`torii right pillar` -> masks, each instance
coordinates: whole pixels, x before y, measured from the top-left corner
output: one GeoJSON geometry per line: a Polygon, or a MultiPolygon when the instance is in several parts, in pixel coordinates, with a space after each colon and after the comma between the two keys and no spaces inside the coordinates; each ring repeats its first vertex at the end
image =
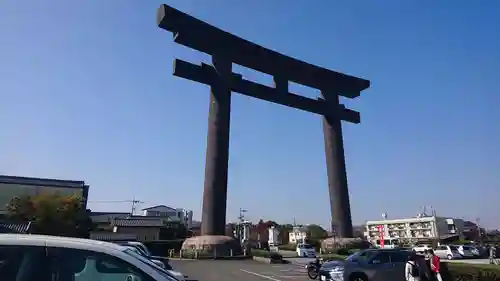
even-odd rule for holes
{"type": "MultiPolygon", "coordinates": [[[[353,237],[353,231],[348,188],[342,131],[341,120],[337,117],[330,115],[322,117],[324,135],[327,172],[331,213],[331,230],[335,237],[349,238],[353,237]]],[[[331,95],[322,92],[322,95],[331,107],[336,109],[341,107],[338,94],[331,95]]]]}

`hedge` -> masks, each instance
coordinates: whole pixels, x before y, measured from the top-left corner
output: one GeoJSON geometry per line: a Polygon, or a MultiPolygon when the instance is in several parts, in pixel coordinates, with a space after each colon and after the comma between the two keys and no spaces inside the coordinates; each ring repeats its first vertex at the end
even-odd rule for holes
{"type": "Polygon", "coordinates": [[[296,251],[296,246],[297,248],[296,244],[286,244],[284,245],[279,245],[278,248],[279,250],[292,251],[296,251]]]}
{"type": "Polygon", "coordinates": [[[441,273],[444,281],[500,281],[500,265],[480,264],[472,264],[449,262],[442,262],[442,266],[441,273]]]}
{"type": "Polygon", "coordinates": [[[284,259],[283,258],[282,255],[276,252],[272,252],[264,250],[254,249],[252,249],[251,252],[252,255],[258,257],[269,258],[272,260],[280,261],[284,259]]]}
{"type": "Polygon", "coordinates": [[[336,254],[321,254],[323,255],[319,256],[325,260],[343,260],[347,257],[346,255],[336,254]]]}
{"type": "Polygon", "coordinates": [[[153,256],[168,256],[169,251],[172,249],[177,252],[180,250],[185,239],[176,239],[178,240],[174,240],[152,241],[148,241],[144,242],[145,247],[146,246],[153,256]]]}
{"type": "MultiPolygon", "coordinates": [[[[480,264],[473,264],[458,262],[441,262],[441,274],[443,278],[443,281],[500,281],[500,265],[480,264]]],[[[326,260],[342,260],[346,258],[346,255],[332,254],[325,254],[320,256],[326,260]]]]}

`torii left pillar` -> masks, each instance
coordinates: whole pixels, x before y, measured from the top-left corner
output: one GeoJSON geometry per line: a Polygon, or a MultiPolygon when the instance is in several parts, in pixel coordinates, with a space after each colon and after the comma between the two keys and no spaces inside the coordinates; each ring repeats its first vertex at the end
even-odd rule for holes
{"type": "Polygon", "coordinates": [[[229,147],[230,127],[231,95],[231,89],[229,83],[232,73],[232,62],[224,57],[217,55],[212,55],[212,61],[213,65],[217,71],[217,75],[211,86],[208,125],[205,173],[202,213],[201,235],[225,235],[227,196],[228,174],[229,147]]]}
{"type": "MultiPolygon", "coordinates": [[[[341,120],[335,116],[323,116],[323,126],[328,183],[331,213],[331,227],[336,237],[349,238],[353,237],[353,231],[347,178],[342,129],[341,120]]],[[[322,95],[331,108],[340,108],[339,96],[336,94],[331,95],[322,92],[322,95]]]]}

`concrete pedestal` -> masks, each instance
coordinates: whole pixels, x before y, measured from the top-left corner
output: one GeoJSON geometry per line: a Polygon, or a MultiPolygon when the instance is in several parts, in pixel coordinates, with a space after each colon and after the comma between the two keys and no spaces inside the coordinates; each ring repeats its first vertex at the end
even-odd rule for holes
{"type": "Polygon", "coordinates": [[[185,240],[182,246],[182,251],[195,251],[204,256],[211,255],[209,256],[219,257],[238,256],[243,254],[240,243],[239,241],[232,237],[221,235],[203,235],[199,236],[191,237],[185,240]]]}

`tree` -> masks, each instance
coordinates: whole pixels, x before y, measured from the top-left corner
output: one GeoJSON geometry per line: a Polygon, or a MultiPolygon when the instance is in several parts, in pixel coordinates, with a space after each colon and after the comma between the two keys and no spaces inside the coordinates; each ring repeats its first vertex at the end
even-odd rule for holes
{"type": "Polygon", "coordinates": [[[316,224],[310,224],[312,225],[308,225],[307,227],[309,234],[310,239],[314,240],[318,240],[323,239],[328,237],[328,232],[320,226],[316,224]]]}
{"type": "Polygon", "coordinates": [[[160,240],[169,240],[184,239],[191,236],[192,232],[188,230],[184,223],[183,223],[179,221],[164,221],[164,227],[160,229],[160,240]]]}
{"type": "Polygon", "coordinates": [[[81,197],[75,196],[67,196],[56,194],[46,193],[34,196],[26,196],[14,197],[7,206],[8,216],[17,220],[30,221],[34,224],[31,233],[65,236],[80,237],[87,238],[94,225],[90,217],[90,210],[85,210],[81,197]]]}

